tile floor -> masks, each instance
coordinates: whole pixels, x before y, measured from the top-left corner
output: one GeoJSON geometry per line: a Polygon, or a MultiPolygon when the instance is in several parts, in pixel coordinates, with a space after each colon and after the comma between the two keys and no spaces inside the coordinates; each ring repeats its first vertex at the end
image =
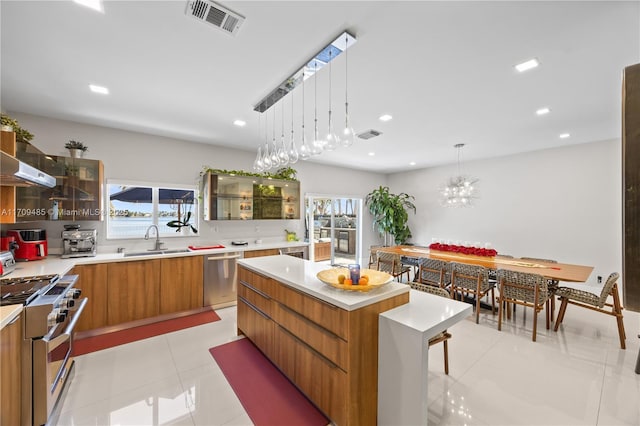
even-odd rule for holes
{"type": "MultiPolygon", "coordinates": [[[[443,371],[442,344],[430,349],[429,380],[429,423],[435,425],[640,425],[640,376],[633,373],[640,343],[640,314],[625,311],[627,350],[620,350],[614,318],[569,305],[562,328],[556,333],[541,326],[536,343],[531,341],[532,315],[518,307],[518,316],[498,332],[497,317],[483,311],[478,325],[469,318],[450,329],[450,373],[447,377],[443,371]]],[[[220,321],[81,356],[76,359],[76,375],[63,402],[57,425],[251,425],[249,418],[208,351],[212,347],[236,339],[236,310],[232,307],[219,310],[220,321]]]]}

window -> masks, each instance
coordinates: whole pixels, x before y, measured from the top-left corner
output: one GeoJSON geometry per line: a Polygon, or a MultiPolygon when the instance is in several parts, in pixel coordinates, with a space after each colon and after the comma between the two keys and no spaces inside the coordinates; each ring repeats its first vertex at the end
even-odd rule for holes
{"type": "Polygon", "coordinates": [[[197,235],[198,223],[198,210],[196,200],[196,190],[195,186],[175,185],[160,185],[114,181],[109,180],[107,184],[107,190],[109,202],[109,213],[107,217],[107,238],[112,239],[140,238],[144,236],[150,226],[156,225],[162,237],[176,237],[197,235]]]}

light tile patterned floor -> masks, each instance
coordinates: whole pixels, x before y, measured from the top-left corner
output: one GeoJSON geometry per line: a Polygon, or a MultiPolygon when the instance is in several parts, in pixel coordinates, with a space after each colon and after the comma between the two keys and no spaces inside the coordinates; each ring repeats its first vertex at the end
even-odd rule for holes
{"type": "MultiPolygon", "coordinates": [[[[430,349],[429,384],[429,423],[435,425],[640,425],[640,376],[633,373],[640,343],[640,314],[625,311],[627,350],[620,350],[614,318],[569,305],[563,325],[557,334],[542,325],[537,342],[531,342],[532,315],[529,309],[524,316],[522,307],[518,307],[517,317],[506,325],[500,333],[497,329],[497,318],[483,310],[479,325],[469,318],[450,329],[450,373],[447,377],[443,371],[442,344],[430,349]]],[[[81,356],[76,360],[76,374],[64,401],[58,425],[250,425],[251,421],[207,349],[211,347],[236,339],[236,309],[232,307],[219,310],[220,321],[81,356]]]]}

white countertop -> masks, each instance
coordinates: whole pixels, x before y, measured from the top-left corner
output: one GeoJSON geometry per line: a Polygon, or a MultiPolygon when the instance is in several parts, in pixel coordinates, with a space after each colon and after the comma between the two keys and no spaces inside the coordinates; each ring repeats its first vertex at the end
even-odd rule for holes
{"type": "Polygon", "coordinates": [[[409,286],[395,281],[368,292],[346,291],[334,288],[322,282],[316,277],[317,273],[328,268],[327,264],[321,264],[289,256],[266,256],[239,260],[238,263],[256,272],[269,277],[343,309],[351,311],[409,291],[409,286]]]}
{"type": "Polygon", "coordinates": [[[470,304],[412,289],[411,288],[409,304],[405,304],[379,314],[389,320],[402,325],[422,334],[425,339],[433,337],[442,331],[458,322],[462,319],[472,314],[474,307],[470,304]]]}
{"type": "Polygon", "coordinates": [[[0,329],[4,328],[7,325],[17,316],[19,315],[23,308],[23,305],[16,305],[0,306],[0,329]]]}
{"type": "MultiPolygon", "coordinates": [[[[203,250],[196,250],[179,253],[171,253],[159,255],[145,255],[127,257],[122,253],[100,253],[94,257],[86,257],[62,259],[59,255],[50,255],[45,259],[30,261],[22,261],[16,262],[16,269],[1,278],[12,278],[52,274],[65,275],[76,265],[116,262],[158,259],[165,257],[180,257],[232,252],[281,248],[297,247],[308,246],[307,242],[281,242],[283,241],[257,244],[251,243],[245,246],[234,246],[226,243],[224,248],[220,248],[203,250]]],[[[209,244],[204,243],[202,246],[208,246],[215,245],[215,243],[209,244]]]]}

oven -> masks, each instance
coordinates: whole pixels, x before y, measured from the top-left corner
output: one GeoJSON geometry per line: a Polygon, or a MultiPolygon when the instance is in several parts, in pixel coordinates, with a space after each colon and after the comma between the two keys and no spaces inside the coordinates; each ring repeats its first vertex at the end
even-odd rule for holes
{"type": "Polygon", "coordinates": [[[75,326],[87,303],[87,298],[80,299],[81,290],[73,288],[79,276],[73,275],[61,277],[53,275],[0,280],[0,288],[2,292],[2,304],[22,303],[24,319],[23,362],[22,378],[23,382],[22,409],[23,424],[42,425],[49,423],[51,419],[62,392],[70,380],[73,366],[73,339],[75,326]]]}

